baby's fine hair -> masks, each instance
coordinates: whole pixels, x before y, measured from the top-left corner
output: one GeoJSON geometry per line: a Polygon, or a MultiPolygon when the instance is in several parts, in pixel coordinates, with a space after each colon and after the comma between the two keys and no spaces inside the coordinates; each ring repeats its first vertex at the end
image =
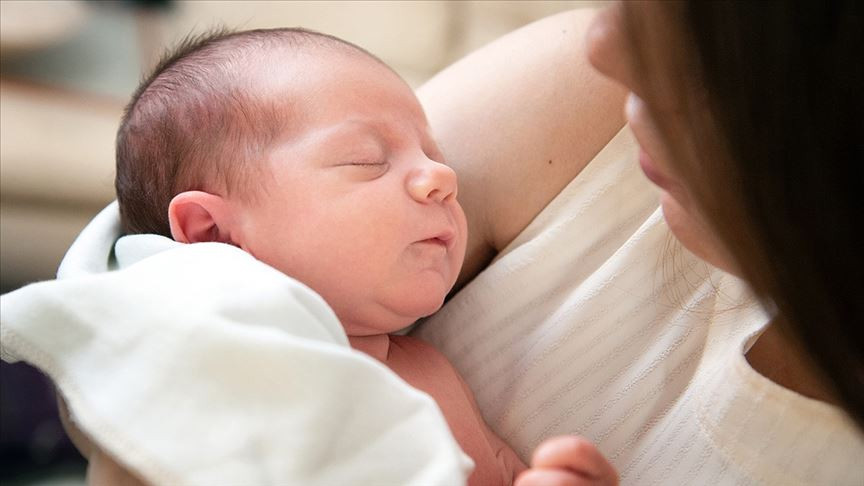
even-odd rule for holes
{"type": "MultiPolygon", "coordinates": [[[[300,28],[277,28],[236,32],[220,29],[197,35],[189,35],[163,57],[151,73],[138,86],[125,110],[116,138],[116,171],[115,188],[125,234],[153,233],[171,237],[168,215],[169,203],[174,196],[187,190],[222,191],[228,193],[250,187],[248,179],[257,173],[255,161],[261,158],[288,121],[286,106],[290,109],[290,100],[271,100],[249,72],[252,65],[274,48],[314,52],[325,56],[328,51],[367,56],[383,65],[381,61],[360,47],[332,36],[300,28]]],[[[266,65],[275,66],[293,61],[283,58],[274,59],[266,65]]]]}

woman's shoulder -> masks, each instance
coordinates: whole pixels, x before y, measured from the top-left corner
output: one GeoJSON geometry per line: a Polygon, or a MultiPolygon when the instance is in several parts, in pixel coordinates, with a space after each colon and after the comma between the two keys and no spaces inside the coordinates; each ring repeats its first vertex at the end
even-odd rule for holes
{"type": "Polygon", "coordinates": [[[476,51],[438,74],[417,91],[426,111],[433,132],[448,162],[457,172],[460,182],[459,198],[465,210],[469,226],[469,245],[458,287],[472,278],[534,218],[589,162],[623,126],[624,90],[594,71],[587,61],[583,38],[595,11],[588,9],[579,9],[546,18],[515,31],[476,51]]]}

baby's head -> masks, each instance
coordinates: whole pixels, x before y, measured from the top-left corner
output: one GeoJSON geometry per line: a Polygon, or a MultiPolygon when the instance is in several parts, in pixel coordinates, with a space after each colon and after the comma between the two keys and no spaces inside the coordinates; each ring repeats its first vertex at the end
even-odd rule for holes
{"type": "Polygon", "coordinates": [[[163,62],[135,93],[118,131],[116,188],[125,230],[129,233],[158,233],[186,243],[214,241],[232,244],[315,289],[331,305],[351,336],[392,332],[438,309],[457,276],[464,256],[467,230],[464,214],[456,199],[456,174],[446,165],[430,133],[423,111],[411,88],[388,67],[360,48],[330,36],[297,29],[278,29],[214,35],[189,41],[163,62]]]}

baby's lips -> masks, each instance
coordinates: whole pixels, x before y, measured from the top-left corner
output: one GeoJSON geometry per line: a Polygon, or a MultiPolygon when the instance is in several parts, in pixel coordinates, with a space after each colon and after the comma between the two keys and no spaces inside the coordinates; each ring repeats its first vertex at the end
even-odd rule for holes
{"type": "Polygon", "coordinates": [[[420,242],[438,244],[445,246],[448,250],[452,248],[455,243],[456,239],[456,233],[452,229],[449,229],[437,232],[427,238],[422,239],[417,241],[420,242]]]}

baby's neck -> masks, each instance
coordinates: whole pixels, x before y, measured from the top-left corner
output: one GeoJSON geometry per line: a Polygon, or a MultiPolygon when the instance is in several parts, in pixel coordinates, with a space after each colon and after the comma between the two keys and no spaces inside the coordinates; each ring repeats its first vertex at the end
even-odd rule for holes
{"type": "Polygon", "coordinates": [[[349,342],[352,348],[361,351],[382,362],[386,362],[389,352],[389,348],[390,344],[389,335],[385,334],[376,334],[378,335],[358,336],[348,336],[349,342]]]}

